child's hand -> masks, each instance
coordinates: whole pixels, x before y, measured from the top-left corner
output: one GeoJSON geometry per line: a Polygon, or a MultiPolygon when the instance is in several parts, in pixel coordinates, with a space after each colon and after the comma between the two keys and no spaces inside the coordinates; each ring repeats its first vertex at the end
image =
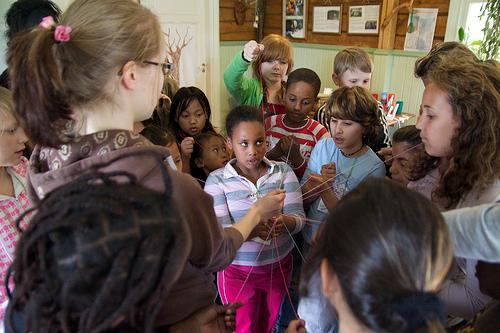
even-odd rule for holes
{"type": "Polygon", "coordinates": [[[250,40],[252,41],[247,42],[244,47],[243,54],[244,59],[250,62],[254,60],[258,55],[258,54],[264,50],[264,46],[263,44],[259,44],[254,40],[250,40]]]}
{"type": "Polygon", "coordinates": [[[281,156],[288,159],[286,162],[288,163],[292,161],[294,165],[301,164],[303,160],[302,156],[300,152],[300,145],[297,140],[293,135],[289,135],[281,138],[278,142],[279,149],[281,153],[281,156]]]}
{"type": "Polygon", "coordinates": [[[329,181],[331,184],[331,180],[333,180],[336,176],[336,166],[334,162],[332,163],[323,165],[321,169],[321,174],[323,178],[323,181],[329,181]]]}
{"type": "Polygon", "coordinates": [[[217,305],[211,305],[198,311],[186,319],[170,327],[170,332],[174,333],[181,332],[183,333],[191,331],[203,333],[228,333],[234,331],[236,323],[235,322],[235,317],[236,309],[240,307],[242,303],[231,303],[225,306],[217,305]]]}
{"type": "Polygon", "coordinates": [[[377,152],[378,155],[381,156],[387,165],[391,165],[393,156],[392,153],[392,147],[384,147],[377,152]]]}
{"type": "Polygon", "coordinates": [[[236,312],[238,308],[242,306],[242,302],[238,302],[236,303],[230,303],[226,305],[223,306],[224,310],[224,320],[226,329],[228,332],[232,332],[235,330],[236,326],[236,312]]]}
{"type": "Polygon", "coordinates": [[[311,188],[318,187],[323,183],[323,176],[319,175],[316,173],[311,173],[307,179],[307,183],[310,183],[308,184],[311,188]]]}
{"type": "Polygon", "coordinates": [[[261,215],[261,220],[266,220],[281,213],[283,207],[285,196],[285,190],[278,189],[270,192],[263,197],[258,199],[254,204],[255,208],[257,208],[261,215]]]}
{"type": "Polygon", "coordinates": [[[289,135],[281,138],[278,142],[276,146],[277,146],[280,152],[282,157],[286,158],[288,154],[289,150],[291,155],[291,147],[293,144],[294,143],[293,136],[289,135]]]}
{"type": "Polygon", "coordinates": [[[268,224],[266,221],[262,221],[254,227],[248,238],[249,239],[256,238],[254,237],[259,237],[264,240],[266,240],[269,238],[271,238],[269,230],[268,224]]]}
{"type": "Polygon", "coordinates": [[[190,137],[187,137],[183,139],[180,145],[181,151],[182,156],[186,158],[190,158],[191,154],[193,153],[194,145],[194,138],[190,137]]]}
{"type": "Polygon", "coordinates": [[[305,328],[305,321],[301,319],[297,319],[299,320],[292,320],[289,324],[288,328],[286,329],[285,333],[307,333],[306,329],[305,328]]]}
{"type": "Polygon", "coordinates": [[[303,192],[306,193],[303,197],[312,197],[321,192],[322,192],[331,185],[328,182],[322,175],[318,175],[317,173],[310,173],[306,183],[303,187],[304,187],[303,192]]]}
{"type": "Polygon", "coordinates": [[[283,215],[278,215],[266,221],[267,231],[268,235],[271,231],[270,237],[273,238],[279,236],[284,230],[284,219],[283,215]]]}

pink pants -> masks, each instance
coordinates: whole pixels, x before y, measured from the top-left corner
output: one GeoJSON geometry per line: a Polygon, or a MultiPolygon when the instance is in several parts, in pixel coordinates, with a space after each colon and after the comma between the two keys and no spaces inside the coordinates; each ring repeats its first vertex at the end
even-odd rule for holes
{"type": "Polygon", "coordinates": [[[279,313],[280,307],[290,282],[292,267],[292,256],[290,254],[281,260],[281,270],[279,261],[274,263],[262,266],[256,266],[252,268],[251,266],[231,265],[217,274],[218,288],[223,304],[239,301],[244,303],[236,312],[236,333],[267,333],[272,331],[279,313]],[[240,291],[238,299],[235,298],[240,291]],[[247,280],[242,290],[245,279],[247,280]]]}

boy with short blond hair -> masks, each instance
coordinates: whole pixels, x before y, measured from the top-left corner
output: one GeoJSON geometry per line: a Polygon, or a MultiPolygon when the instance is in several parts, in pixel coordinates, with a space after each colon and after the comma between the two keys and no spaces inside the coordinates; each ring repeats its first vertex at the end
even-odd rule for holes
{"type": "MultiPolygon", "coordinates": [[[[342,50],[337,53],[334,59],[333,67],[332,80],[337,86],[341,87],[345,86],[350,87],[359,86],[369,90],[371,78],[373,70],[373,63],[369,55],[362,49],[355,47],[350,47],[342,50]]],[[[379,130],[379,134],[374,142],[368,144],[373,151],[377,152],[382,148],[390,145],[390,139],[387,127],[387,122],[381,105],[379,102],[379,117],[383,126],[379,130]]],[[[329,117],[327,117],[325,104],[318,109],[315,115],[314,119],[318,121],[330,131],[329,117]]]]}

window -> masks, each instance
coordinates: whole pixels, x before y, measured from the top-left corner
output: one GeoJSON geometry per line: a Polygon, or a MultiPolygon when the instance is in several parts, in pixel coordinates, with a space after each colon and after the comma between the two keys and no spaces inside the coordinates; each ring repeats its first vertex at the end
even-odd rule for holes
{"type": "Polygon", "coordinates": [[[484,20],[480,20],[481,6],[487,1],[475,0],[450,0],[450,4],[445,38],[445,41],[459,41],[458,31],[462,26],[466,34],[465,42],[469,46],[474,40],[483,40],[483,34],[482,30],[485,24],[484,20]]]}

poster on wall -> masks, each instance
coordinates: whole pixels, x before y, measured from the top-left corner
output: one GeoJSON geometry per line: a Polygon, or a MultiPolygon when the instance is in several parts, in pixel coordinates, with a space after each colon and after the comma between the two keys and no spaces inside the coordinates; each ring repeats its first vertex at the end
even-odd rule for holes
{"type": "Polygon", "coordinates": [[[411,14],[409,15],[407,31],[405,41],[404,50],[413,51],[423,51],[427,52],[430,51],[433,42],[438,12],[438,8],[414,8],[411,14]]]}
{"type": "Polygon", "coordinates": [[[342,13],[341,6],[314,6],[313,13],[313,32],[320,33],[330,33],[341,34],[341,21],[342,13]]]}
{"type": "Polygon", "coordinates": [[[380,9],[380,5],[366,5],[364,6],[350,6],[348,12],[348,33],[355,34],[378,34],[379,25],[380,9]]]}
{"type": "Polygon", "coordinates": [[[306,0],[283,0],[283,10],[285,14],[283,17],[283,27],[284,35],[288,37],[296,38],[300,38],[302,39],[306,38],[307,23],[306,21],[307,17],[307,13],[306,0]]]}

